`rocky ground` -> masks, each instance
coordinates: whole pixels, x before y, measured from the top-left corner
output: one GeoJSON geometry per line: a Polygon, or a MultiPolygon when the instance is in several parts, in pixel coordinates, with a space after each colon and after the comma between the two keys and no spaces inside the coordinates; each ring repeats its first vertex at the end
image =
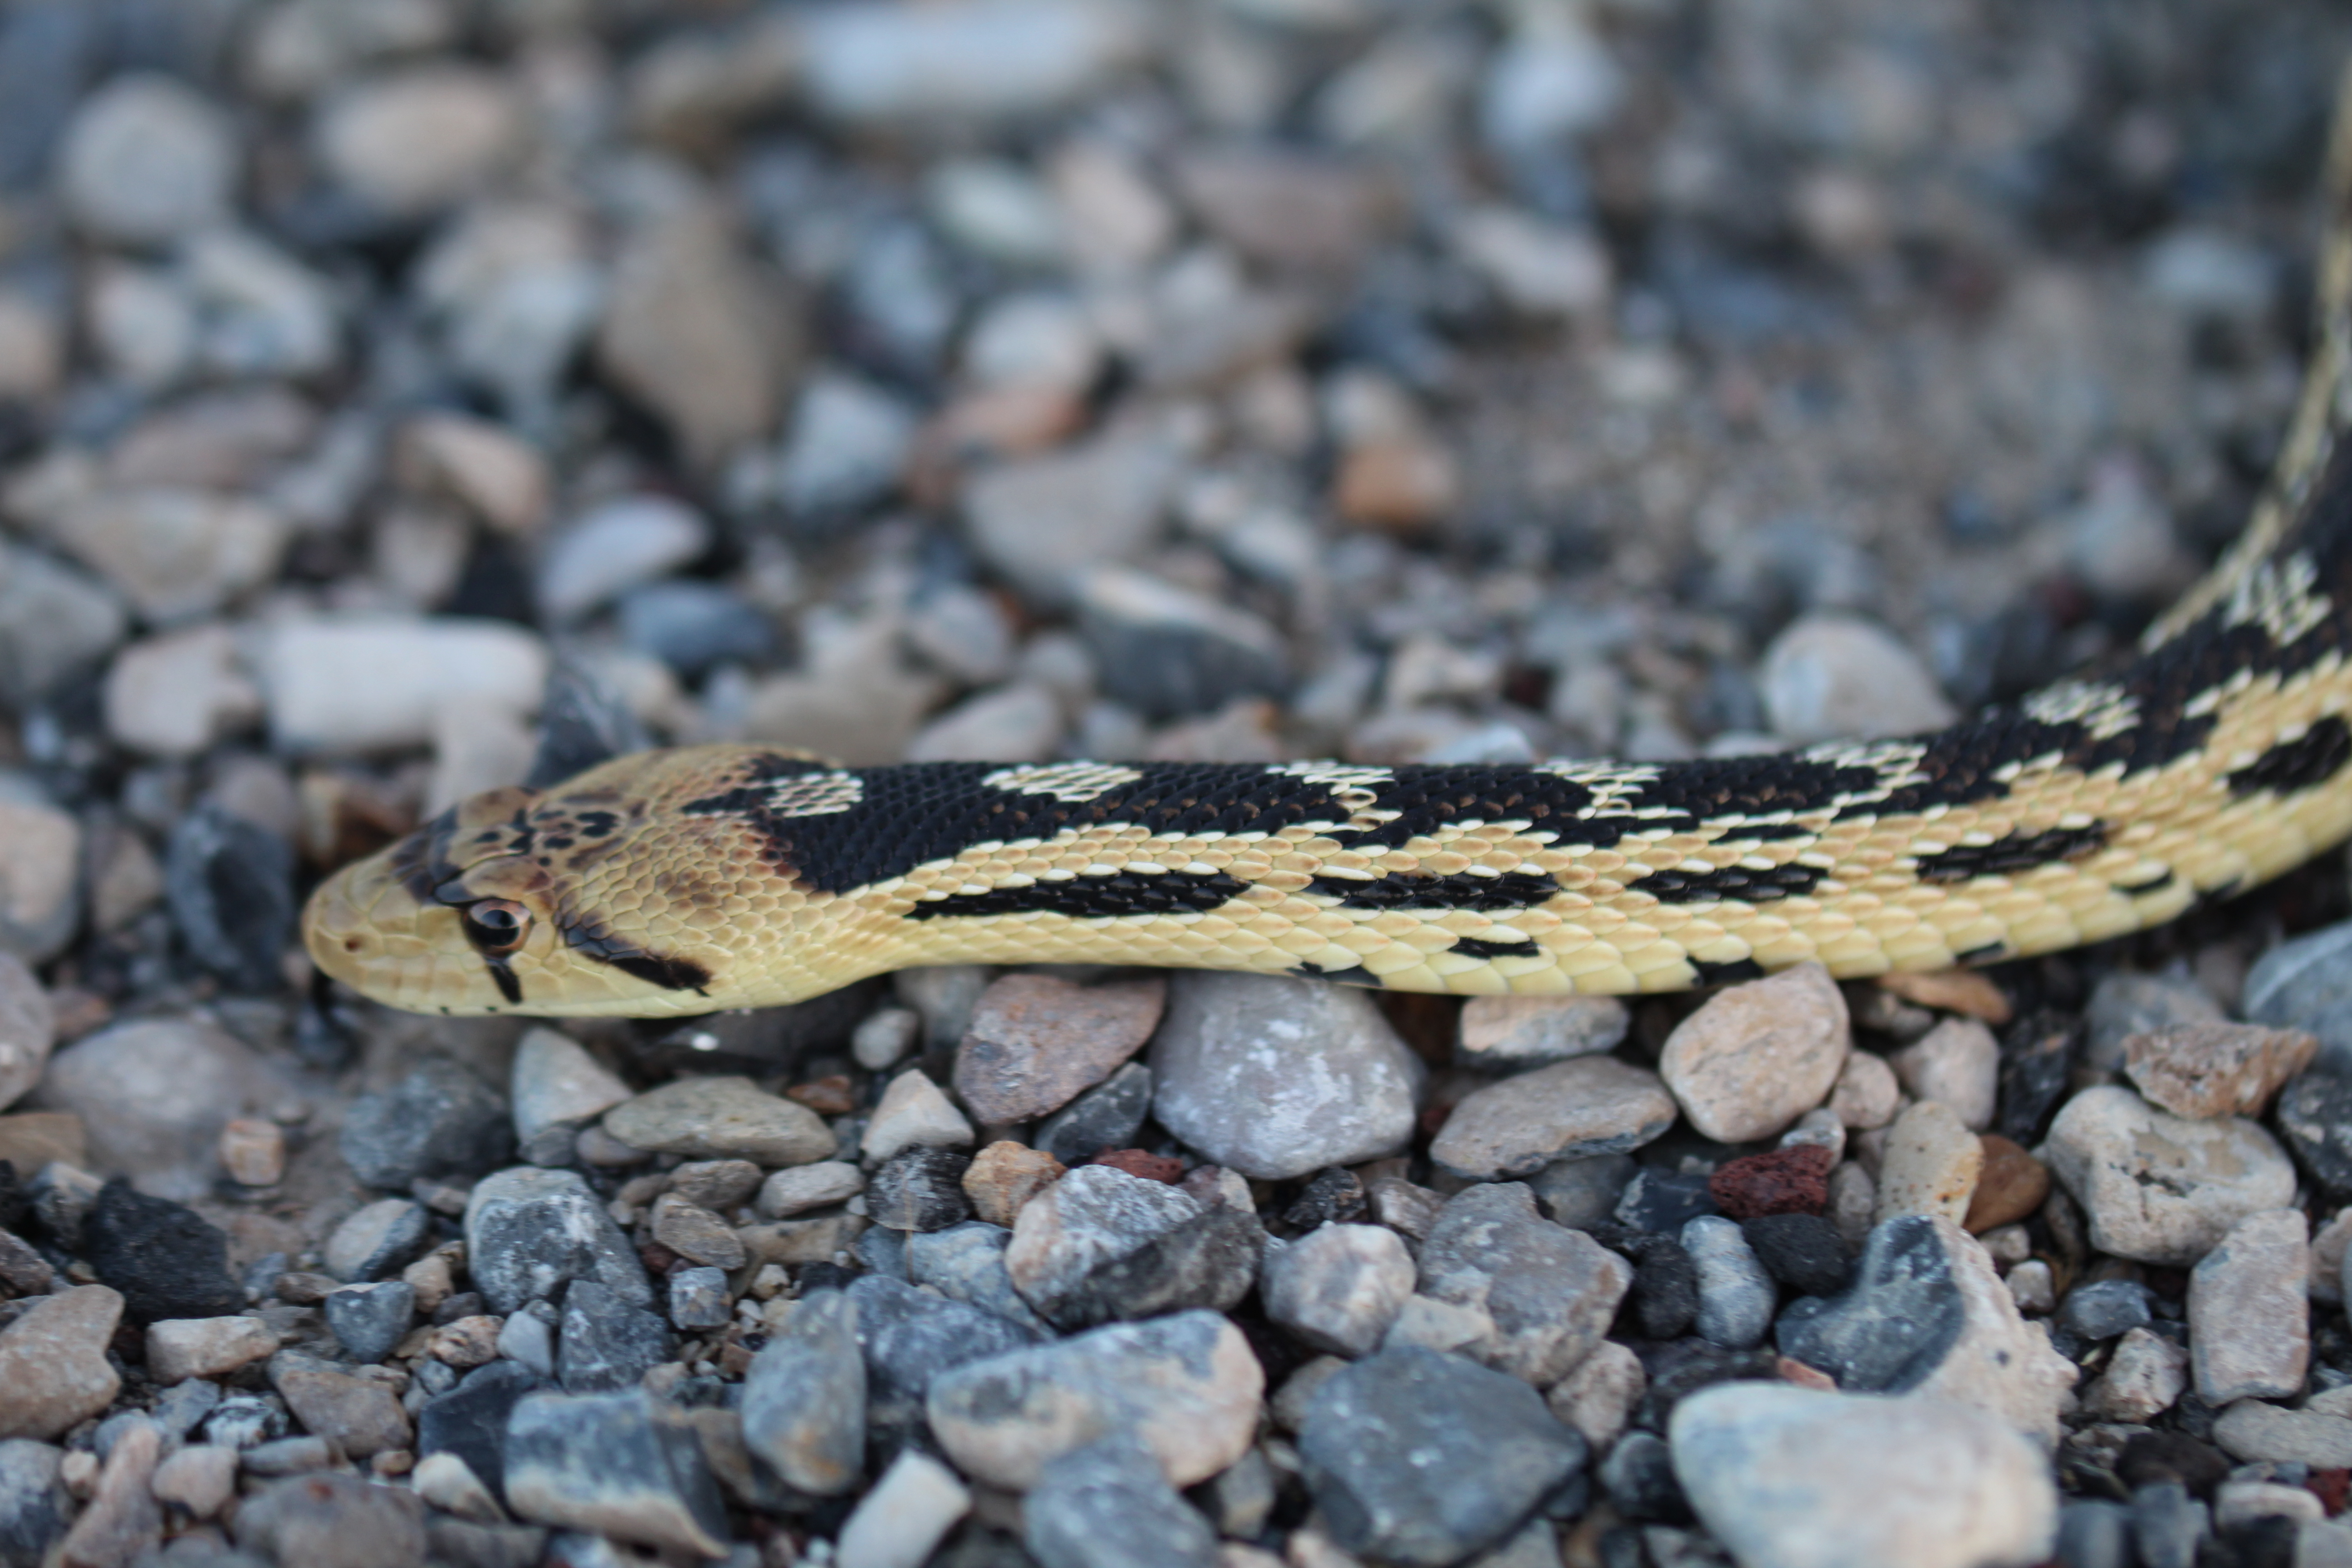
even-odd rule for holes
{"type": "Polygon", "coordinates": [[[751,736],[847,758],[1487,760],[1608,752],[1648,760],[1927,725],[2119,647],[2233,533],[2277,444],[2300,374],[2322,128],[2352,21],[2328,5],[1871,0],[880,0],[839,7],[644,0],[18,0],[0,7],[0,1568],[754,1565],[1313,1568],[2352,1565],[2352,904],[2340,856],[2139,942],[1969,975],[1839,986],[1813,969],[1686,999],[1451,1002],[1226,975],[925,970],[790,1009],[663,1026],[425,1022],[313,986],[291,922],[310,883],[462,794],[524,777],[549,728],[656,742],[751,736]]]}

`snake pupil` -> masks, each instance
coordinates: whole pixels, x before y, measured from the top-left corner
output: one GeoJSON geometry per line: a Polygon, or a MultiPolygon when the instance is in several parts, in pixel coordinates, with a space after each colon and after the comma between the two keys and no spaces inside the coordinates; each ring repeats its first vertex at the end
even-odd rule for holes
{"type": "Polygon", "coordinates": [[[509,900],[485,900],[466,906],[459,911],[468,939],[487,954],[509,953],[520,946],[529,928],[530,911],[509,900]]]}

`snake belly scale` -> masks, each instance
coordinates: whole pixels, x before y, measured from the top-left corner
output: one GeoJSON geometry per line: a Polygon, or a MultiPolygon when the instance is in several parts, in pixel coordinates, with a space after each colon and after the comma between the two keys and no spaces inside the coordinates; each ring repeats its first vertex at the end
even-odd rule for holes
{"type": "Polygon", "coordinates": [[[721,744],[624,755],[542,793],[510,787],[472,798],[324,883],[305,912],[305,940],[320,969],[391,1006],[448,1014],[668,1016],[790,1003],[901,966],[1086,961],[1318,975],[1402,990],[1466,994],[1665,991],[1752,975],[1812,959],[1843,977],[2024,957],[2127,933],[2281,873],[2352,835],[2352,120],[2340,115],[2331,155],[2312,365],[2278,468],[2240,541],[2119,668],[2069,681],[1928,735],[1659,765],[1578,760],[1506,765],[929,763],[850,769],[773,747],[721,744]]]}

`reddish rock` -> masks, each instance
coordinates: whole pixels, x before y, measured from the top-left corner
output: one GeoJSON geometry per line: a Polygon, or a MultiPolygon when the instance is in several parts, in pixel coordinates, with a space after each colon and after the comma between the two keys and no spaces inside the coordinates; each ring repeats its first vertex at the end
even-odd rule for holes
{"type": "Polygon", "coordinates": [[[2040,1208],[2049,1194],[2051,1180],[2047,1168],[2019,1144],[1997,1134],[1988,1133],[1979,1136],[1984,1157],[1981,1171],[1962,1226],[1973,1236],[2026,1218],[2040,1208]]]}
{"type": "Polygon", "coordinates": [[[1180,1183],[1184,1173],[1183,1161],[1171,1156],[1156,1155],[1139,1149],[1106,1151],[1091,1163],[1110,1167],[1139,1178],[1172,1184],[1180,1183]]]}
{"type": "Polygon", "coordinates": [[[1829,1173],[1836,1159],[1830,1150],[1818,1144],[1801,1144],[1728,1161],[1710,1178],[1709,1192],[1724,1215],[1736,1220],[1785,1214],[1822,1215],[1827,1205],[1829,1173]]]}
{"type": "Polygon", "coordinates": [[[846,1114],[855,1109],[856,1103],[849,1080],[845,1075],[833,1074],[811,1081],[793,1086],[785,1090],[786,1097],[822,1115],[831,1116],[846,1114]]]}
{"type": "Polygon", "coordinates": [[[2352,1470],[2339,1468],[2312,1470],[2305,1485],[2322,1503],[2326,1513],[2331,1517],[2343,1513],[2348,1500],[2352,1500],[2352,1470]]]}

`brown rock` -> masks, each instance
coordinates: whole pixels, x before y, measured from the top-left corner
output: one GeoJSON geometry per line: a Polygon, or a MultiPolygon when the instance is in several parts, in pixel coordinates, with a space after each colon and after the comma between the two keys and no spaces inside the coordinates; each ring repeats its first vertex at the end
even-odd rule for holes
{"type": "Polygon", "coordinates": [[[1895,973],[1877,977],[1878,987],[1915,1005],[1957,1013],[1997,1026],[2010,1022],[2014,1013],[2009,998],[1987,975],[1967,969],[1922,973],[1895,973]]]}
{"type": "Polygon", "coordinates": [[[68,1534],[58,1560],[64,1568],[122,1568],[160,1536],[163,1524],[162,1510],[151,1488],[163,1452],[163,1433],[152,1422],[141,1421],[118,1436],[99,1478],[95,1496],[68,1534]]]}
{"type": "Polygon", "coordinates": [[[28,1437],[50,1442],[83,1420],[107,1409],[121,1382],[107,1359],[107,1349],[123,1311],[123,1299],[105,1286],[84,1286],[39,1300],[0,1333],[0,1437],[28,1437]]]}
{"type": "Polygon", "coordinates": [[[2048,1196],[2051,1182],[2047,1168],[2022,1147],[2002,1136],[1987,1132],[1979,1138],[1983,1155],[1983,1166],[1962,1225],[1973,1236],[2024,1219],[2038,1210],[2048,1196]]]}
{"type": "Polygon", "coordinates": [[[225,1123],[220,1136],[219,1152],[222,1163],[232,1180],[244,1186],[268,1186],[276,1184],[285,1174],[286,1149],[283,1131],[273,1122],[262,1119],[235,1118],[225,1123]]]}
{"type": "Polygon", "coordinates": [[[1014,973],[997,980],[982,994],[958,1050],[953,1085],[978,1121],[990,1125],[1028,1121],[1052,1112],[1106,1079],[1147,1043],[1165,1007],[1166,984],[1158,978],[1083,986],[1042,974],[1014,973]]]}
{"type": "Polygon", "coordinates": [[[2318,1049],[2316,1037],[2300,1030],[2269,1028],[2258,1025],[2216,1022],[2171,1025],[2132,1036],[2124,1042],[2124,1071],[2149,1101],[2178,1115],[2199,1119],[2235,1115],[2260,1117],[2274,1091],[2308,1066],[2318,1049]]]}
{"type": "Polygon", "coordinates": [[[664,1194],[654,1204],[650,1226],[651,1236],[657,1242],[695,1263],[731,1269],[741,1267],[746,1258],[743,1243],[721,1217],[673,1194],[664,1194]]]}
{"type": "Polygon", "coordinates": [[[1709,1180],[1709,1193],[1725,1216],[1737,1220],[1784,1214],[1822,1215],[1827,1205],[1829,1173],[1836,1162],[1832,1151],[1820,1144],[1800,1144],[1726,1162],[1709,1180]]]}
{"type": "Polygon", "coordinates": [[[1179,159],[1174,171],[1179,190],[1210,229],[1249,259],[1276,268],[1321,272],[1351,267],[1402,210],[1391,192],[1375,174],[1329,159],[1255,148],[1196,152],[1179,159]]]}
{"type": "Polygon", "coordinates": [[[289,1352],[274,1358],[269,1371],[278,1392],[309,1432],[336,1444],[348,1458],[358,1458],[408,1447],[411,1434],[409,1418],[388,1384],[338,1371],[327,1363],[289,1352]]]}
{"type": "Polygon", "coordinates": [[[493,1315],[478,1314],[460,1318],[434,1331],[426,1353],[454,1368],[465,1370],[482,1365],[498,1357],[498,1337],[503,1326],[503,1320],[493,1315]]]}
{"type": "Polygon", "coordinates": [[[85,1127],[79,1114],[61,1111],[35,1111],[0,1116],[0,1159],[9,1162],[24,1179],[53,1162],[86,1168],[89,1163],[85,1127]]]}
{"type": "Polygon", "coordinates": [[[1156,1155],[1138,1148],[1106,1152],[1091,1163],[1106,1165],[1142,1179],[1171,1184],[1179,1184],[1185,1173],[1181,1160],[1172,1156],[1156,1155]]]}
{"type": "Polygon", "coordinates": [[[708,465],[739,444],[768,433],[778,422],[787,382],[796,371],[801,351],[796,317],[772,281],[750,261],[720,222],[708,212],[682,213],[640,235],[622,255],[596,346],[598,363],[614,384],[660,416],[693,461],[708,465]]]}
{"type": "Polygon", "coordinates": [[[1927,1100],[1909,1107],[1889,1128],[1878,1180],[1875,1223],[1912,1214],[1932,1215],[1957,1224],[1969,1211],[1984,1162],[1980,1140],[1941,1101],[1927,1100]]]}
{"type": "Polygon", "coordinates": [[[1000,1141],[981,1150],[964,1173],[961,1182],[977,1216],[990,1223],[1010,1228],[1025,1203],[1058,1181],[1066,1169],[1053,1155],[1010,1141],[1000,1141]]]}
{"type": "Polygon", "coordinates": [[[1850,1026],[1844,998],[1822,963],[1802,963],[1765,979],[1726,988],[1674,1028],[1660,1060],[1659,1073],[1694,1126],[1706,1137],[1733,1143],[1777,1134],[1828,1095],[1849,1052],[1850,1026]]]}
{"type": "Polygon", "coordinates": [[[414,416],[403,428],[395,457],[395,472],[404,484],[435,496],[446,496],[500,531],[514,535],[530,535],[544,524],[551,503],[552,481],[545,458],[535,449],[501,426],[481,419],[443,411],[414,416]]]}
{"type": "Polygon", "coordinates": [[[1462,478],[1450,452],[1433,441],[1415,435],[1370,441],[1348,448],[1340,458],[1334,480],[1333,504],[1339,516],[1352,523],[1401,532],[1411,532],[1438,522],[1454,510],[1461,497],[1462,478]]]}
{"type": "Polygon", "coordinates": [[[238,1316],[161,1320],[147,1325],[146,1352],[149,1373],[157,1384],[172,1384],[192,1377],[217,1377],[277,1352],[278,1336],[261,1320],[238,1316]]]}
{"type": "Polygon", "coordinates": [[[54,1268],[31,1245],[5,1229],[0,1229],[0,1294],[28,1298],[47,1295],[54,1279],[54,1268]]]}

